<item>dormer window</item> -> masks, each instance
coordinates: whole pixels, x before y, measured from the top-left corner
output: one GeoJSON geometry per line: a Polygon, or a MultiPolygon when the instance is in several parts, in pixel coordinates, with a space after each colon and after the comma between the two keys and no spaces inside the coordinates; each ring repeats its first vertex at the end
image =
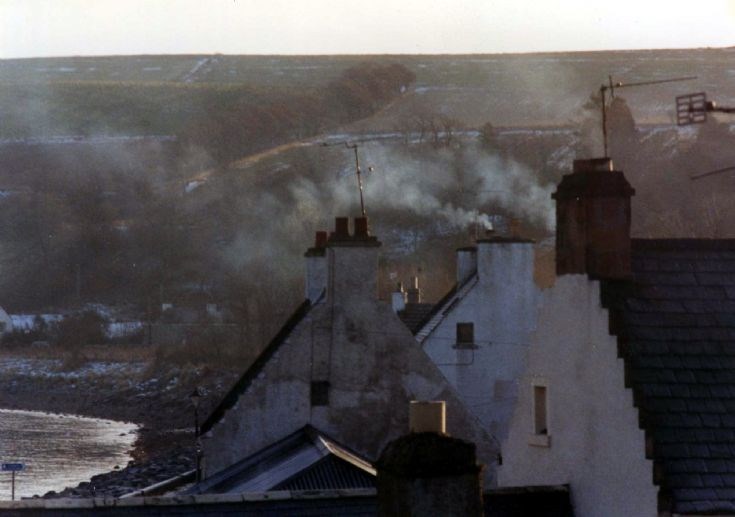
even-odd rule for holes
{"type": "Polygon", "coordinates": [[[456,341],[455,348],[475,348],[474,325],[472,322],[460,322],[456,324],[456,341]]]}

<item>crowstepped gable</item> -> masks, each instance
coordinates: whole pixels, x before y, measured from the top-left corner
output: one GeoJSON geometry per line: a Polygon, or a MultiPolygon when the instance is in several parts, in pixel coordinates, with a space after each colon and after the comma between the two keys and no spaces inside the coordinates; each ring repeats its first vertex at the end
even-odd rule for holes
{"type": "Polygon", "coordinates": [[[500,485],[569,484],[576,515],[669,515],[735,514],[735,304],[735,240],[684,239],[648,240],[630,238],[630,199],[634,192],[620,171],[614,171],[610,159],[576,160],[573,174],[565,176],[554,196],[557,202],[557,282],[543,294],[538,320],[509,435],[502,448],[505,461],[499,472],[500,485]]]}

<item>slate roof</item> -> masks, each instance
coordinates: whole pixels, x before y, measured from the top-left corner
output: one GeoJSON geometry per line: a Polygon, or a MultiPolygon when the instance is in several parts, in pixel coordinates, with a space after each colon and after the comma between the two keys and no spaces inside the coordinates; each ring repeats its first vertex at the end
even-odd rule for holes
{"type": "Polygon", "coordinates": [[[398,316],[414,335],[419,343],[423,343],[426,339],[454,307],[474,286],[478,281],[479,276],[475,272],[462,282],[458,284],[453,285],[447,293],[435,304],[406,304],[406,310],[398,312],[398,316]]]}
{"type": "Polygon", "coordinates": [[[404,310],[398,312],[397,315],[408,328],[414,334],[420,329],[426,318],[432,311],[434,304],[428,303],[407,303],[404,310]]]}
{"type": "Polygon", "coordinates": [[[634,401],[639,410],[640,425],[646,432],[646,456],[654,461],[654,482],[659,485],[659,510],[682,514],[703,513],[735,514],[735,240],[634,240],[632,244],[633,283],[604,281],[602,287],[603,305],[609,308],[611,331],[617,335],[621,354],[625,360],[626,384],[633,389],[634,401]]]}
{"type": "Polygon", "coordinates": [[[370,489],[375,488],[375,470],[369,462],[310,425],[306,426],[223,470],[207,478],[188,490],[187,493],[221,494],[256,493],[269,491],[336,490],[370,489]]]}

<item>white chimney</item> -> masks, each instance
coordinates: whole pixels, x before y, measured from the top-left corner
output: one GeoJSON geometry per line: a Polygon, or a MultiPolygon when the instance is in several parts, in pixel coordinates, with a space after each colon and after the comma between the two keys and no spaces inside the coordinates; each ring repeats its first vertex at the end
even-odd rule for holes
{"type": "Polygon", "coordinates": [[[375,236],[370,235],[367,217],[355,217],[354,222],[354,234],[349,234],[349,221],[347,217],[337,217],[335,221],[335,231],[331,233],[327,242],[328,273],[327,298],[330,303],[342,304],[363,303],[367,301],[378,301],[378,259],[380,243],[375,236]]]}
{"type": "Polygon", "coordinates": [[[510,286],[515,289],[525,286],[533,285],[534,257],[533,241],[519,238],[494,236],[490,238],[477,240],[477,270],[480,283],[495,288],[500,289],[505,286],[510,286]]]}
{"type": "Polygon", "coordinates": [[[411,401],[409,408],[409,431],[413,433],[428,432],[432,432],[442,434],[446,434],[446,406],[444,401],[411,401]]]}
{"type": "Polygon", "coordinates": [[[470,277],[477,272],[477,247],[473,246],[469,247],[457,248],[457,276],[456,280],[458,285],[462,284],[470,277]]]}
{"type": "Polygon", "coordinates": [[[405,291],[401,282],[398,282],[396,290],[392,294],[392,305],[393,311],[397,313],[401,311],[405,310],[406,303],[407,299],[407,294],[405,291]]]}

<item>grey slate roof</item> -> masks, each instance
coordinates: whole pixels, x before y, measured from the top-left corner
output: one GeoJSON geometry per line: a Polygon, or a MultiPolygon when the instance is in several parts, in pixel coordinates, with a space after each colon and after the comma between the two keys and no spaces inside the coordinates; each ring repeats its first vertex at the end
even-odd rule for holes
{"type": "MultiPolygon", "coordinates": [[[[454,307],[474,286],[478,281],[478,275],[475,273],[461,283],[455,285],[435,304],[407,304],[405,310],[398,313],[399,317],[420,343],[423,343],[426,339],[454,307]]],[[[516,240],[512,242],[520,242],[516,240]]]]}
{"type": "Polygon", "coordinates": [[[641,425],[646,434],[646,455],[654,461],[654,482],[659,485],[659,509],[682,514],[724,513],[735,514],[735,240],[678,240],[633,240],[632,257],[633,283],[603,282],[603,305],[609,308],[611,331],[617,335],[621,354],[625,360],[627,386],[632,387],[641,425]]]}
{"type": "Polygon", "coordinates": [[[434,305],[430,303],[407,303],[404,310],[398,312],[397,315],[408,328],[414,334],[420,329],[428,314],[432,312],[434,305]]]}

